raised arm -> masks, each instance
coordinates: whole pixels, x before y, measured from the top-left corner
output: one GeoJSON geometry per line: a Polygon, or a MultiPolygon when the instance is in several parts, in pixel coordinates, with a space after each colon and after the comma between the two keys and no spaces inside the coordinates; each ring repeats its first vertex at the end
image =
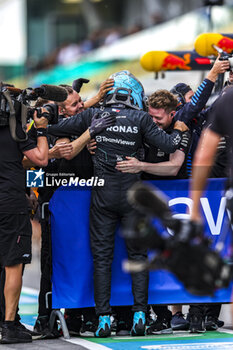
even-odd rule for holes
{"type": "Polygon", "coordinates": [[[48,154],[49,148],[48,150],[47,133],[47,126],[48,122],[46,118],[42,117],[43,118],[37,118],[37,112],[35,112],[34,115],[34,119],[37,137],[37,147],[34,148],[29,150],[23,151],[23,154],[33,163],[38,166],[44,167],[47,166],[48,160],[48,154]]]}
{"type": "Polygon", "coordinates": [[[219,74],[226,72],[229,67],[229,61],[220,61],[218,56],[212,68],[208,73],[205,79],[200,85],[192,98],[190,102],[186,103],[180,110],[178,110],[175,116],[176,119],[183,121],[187,124],[194,118],[197,118],[199,114],[203,109],[205,107],[213,89],[215,81],[216,81],[219,74]]]}
{"type": "Polygon", "coordinates": [[[100,88],[97,94],[93,97],[84,102],[84,108],[86,109],[95,105],[101,101],[104,97],[107,92],[111,90],[113,85],[114,85],[114,79],[108,79],[101,83],[100,88]]]}

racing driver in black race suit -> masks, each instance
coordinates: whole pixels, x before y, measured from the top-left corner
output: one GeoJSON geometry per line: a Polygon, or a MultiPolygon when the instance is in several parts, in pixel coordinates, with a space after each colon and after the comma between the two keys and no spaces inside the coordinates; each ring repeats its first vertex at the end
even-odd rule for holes
{"type": "MultiPolygon", "coordinates": [[[[116,114],[116,123],[102,132],[96,137],[97,149],[93,158],[94,168],[94,176],[104,180],[104,187],[93,187],[90,214],[90,235],[94,266],[94,295],[97,315],[99,319],[98,329],[95,333],[95,337],[106,337],[111,335],[110,322],[111,309],[110,305],[111,285],[111,267],[113,258],[115,230],[119,220],[123,224],[132,214],[132,209],[128,203],[126,197],[127,190],[139,179],[139,174],[122,173],[114,168],[117,162],[125,159],[126,156],[137,157],[137,153],[144,141],[148,144],[158,147],[166,153],[173,153],[177,148],[181,140],[181,132],[187,130],[186,125],[180,121],[175,125],[176,129],[169,135],[155,124],[149,114],[143,110],[145,98],[142,84],[128,71],[121,71],[110,76],[114,79],[113,89],[107,93],[103,106],[97,109],[91,108],[71,118],[64,120],[57,124],[49,127],[49,133],[59,137],[73,135],[79,136],[89,126],[94,115],[102,109],[102,115],[116,114]]],[[[145,314],[147,310],[148,290],[148,273],[144,271],[132,274],[132,290],[134,298],[134,304],[132,308],[134,314],[131,335],[145,335],[145,314]]],[[[147,251],[143,249],[136,249],[126,242],[129,259],[141,261],[147,259],[147,251]]]]}

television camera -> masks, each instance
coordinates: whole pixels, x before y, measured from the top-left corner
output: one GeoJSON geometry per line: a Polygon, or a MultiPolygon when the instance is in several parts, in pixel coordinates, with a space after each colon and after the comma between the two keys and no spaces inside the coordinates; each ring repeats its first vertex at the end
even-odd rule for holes
{"type": "Polygon", "coordinates": [[[145,262],[131,261],[126,261],[123,268],[129,272],[137,272],[145,270],[166,269],[174,273],[177,278],[181,281],[189,292],[196,295],[213,295],[217,289],[229,287],[232,277],[232,270],[230,264],[227,264],[220,255],[218,251],[213,250],[210,246],[211,242],[203,233],[203,228],[202,224],[186,220],[181,220],[173,217],[170,209],[162,194],[155,188],[143,183],[135,183],[128,192],[128,201],[135,210],[135,215],[131,217],[124,229],[123,233],[124,237],[137,247],[143,246],[156,252],[153,258],[145,262]],[[157,231],[153,222],[154,218],[158,218],[164,227],[172,230],[173,234],[165,237],[157,231]]]}
{"type": "Polygon", "coordinates": [[[35,101],[39,97],[48,100],[59,102],[65,101],[67,99],[68,93],[66,89],[62,87],[45,84],[33,89],[31,88],[27,88],[23,90],[16,88],[12,85],[8,84],[0,83],[0,127],[5,126],[9,126],[11,135],[15,141],[19,142],[27,140],[26,125],[33,117],[35,110],[38,118],[43,117],[47,118],[49,124],[54,124],[58,122],[58,106],[51,103],[44,105],[46,112],[42,112],[42,108],[33,108],[31,105],[31,101],[35,101]]]}

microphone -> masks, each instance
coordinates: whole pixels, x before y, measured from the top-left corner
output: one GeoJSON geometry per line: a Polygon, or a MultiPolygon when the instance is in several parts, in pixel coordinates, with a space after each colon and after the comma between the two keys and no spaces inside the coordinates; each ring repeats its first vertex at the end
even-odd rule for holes
{"type": "Polygon", "coordinates": [[[134,207],[142,213],[151,215],[155,217],[159,217],[169,214],[170,210],[166,202],[165,198],[158,189],[141,182],[137,182],[128,190],[127,195],[128,202],[134,207]]]}
{"type": "Polygon", "coordinates": [[[62,87],[58,86],[44,84],[39,87],[34,89],[33,90],[32,95],[35,95],[44,99],[53,101],[58,102],[62,102],[66,100],[68,96],[68,93],[66,89],[62,87]]]}
{"type": "Polygon", "coordinates": [[[5,84],[4,83],[3,88],[4,88],[10,92],[10,94],[17,96],[21,94],[21,93],[24,91],[18,88],[15,88],[13,85],[5,84]]]}
{"type": "Polygon", "coordinates": [[[80,78],[75,80],[74,80],[72,84],[72,86],[73,90],[74,90],[78,93],[79,93],[83,84],[84,83],[88,83],[90,80],[84,78],[80,78]]]}
{"type": "Polygon", "coordinates": [[[137,182],[129,189],[127,193],[127,197],[129,204],[141,213],[145,215],[149,215],[153,217],[156,217],[160,219],[163,225],[177,232],[180,228],[180,221],[172,216],[172,213],[167,203],[164,195],[158,189],[141,182],[137,182]]]}

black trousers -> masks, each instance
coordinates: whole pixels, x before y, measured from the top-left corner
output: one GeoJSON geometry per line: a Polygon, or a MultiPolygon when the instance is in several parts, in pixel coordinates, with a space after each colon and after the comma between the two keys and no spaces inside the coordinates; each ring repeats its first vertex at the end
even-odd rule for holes
{"type": "Polygon", "coordinates": [[[46,294],[52,290],[51,278],[52,272],[52,260],[51,239],[51,235],[49,215],[48,209],[46,206],[45,211],[45,217],[40,220],[41,226],[41,270],[40,289],[38,302],[39,302],[38,312],[39,316],[49,316],[51,312],[51,296],[48,298],[49,304],[47,309],[46,304],[46,294]]]}
{"type": "MultiPolygon", "coordinates": [[[[101,188],[92,189],[92,196],[90,212],[90,228],[91,248],[93,257],[94,269],[94,294],[97,316],[105,314],[111,314],[110,300],[111,294],[111,267],[113,259],[114,249],[115,233],[118,223],[125,224],[132,214],[133,210],[127,202],[126,193],[132,182],[128,181],[126,176],[126,181],[112,181],[109,179],[105,179],[105,186],[101,188]]],[[[132,308],[132,312],[139,311],[147,312],[148,292],[148,272],[145,271],[132,274],[132,291],[134,299],[134,304],[132,308]]],[[[132,260],[143,261],[147,260],[147,250],[143,248],[135,249],[130,243],[126,242],[128,258],[132,260]]]]}
{"type": "Polygon", "coordinates": [[[211,303],[207,304],[194,304],[190,305],[189,312],[190,315],[200,315],[204,317],[205,316],[211,316],[215,318],[218,318],[221,310],[221,304],[219,303],[211,303]]]}
{"type": "Polygon", "coordinates": [[[156,315],[157,315],[157,319],[160,321],[171,321],[172,317],[172,314],[170,310],[169,310],[167,305],[152,305],[152,308],[156,315]]]}

